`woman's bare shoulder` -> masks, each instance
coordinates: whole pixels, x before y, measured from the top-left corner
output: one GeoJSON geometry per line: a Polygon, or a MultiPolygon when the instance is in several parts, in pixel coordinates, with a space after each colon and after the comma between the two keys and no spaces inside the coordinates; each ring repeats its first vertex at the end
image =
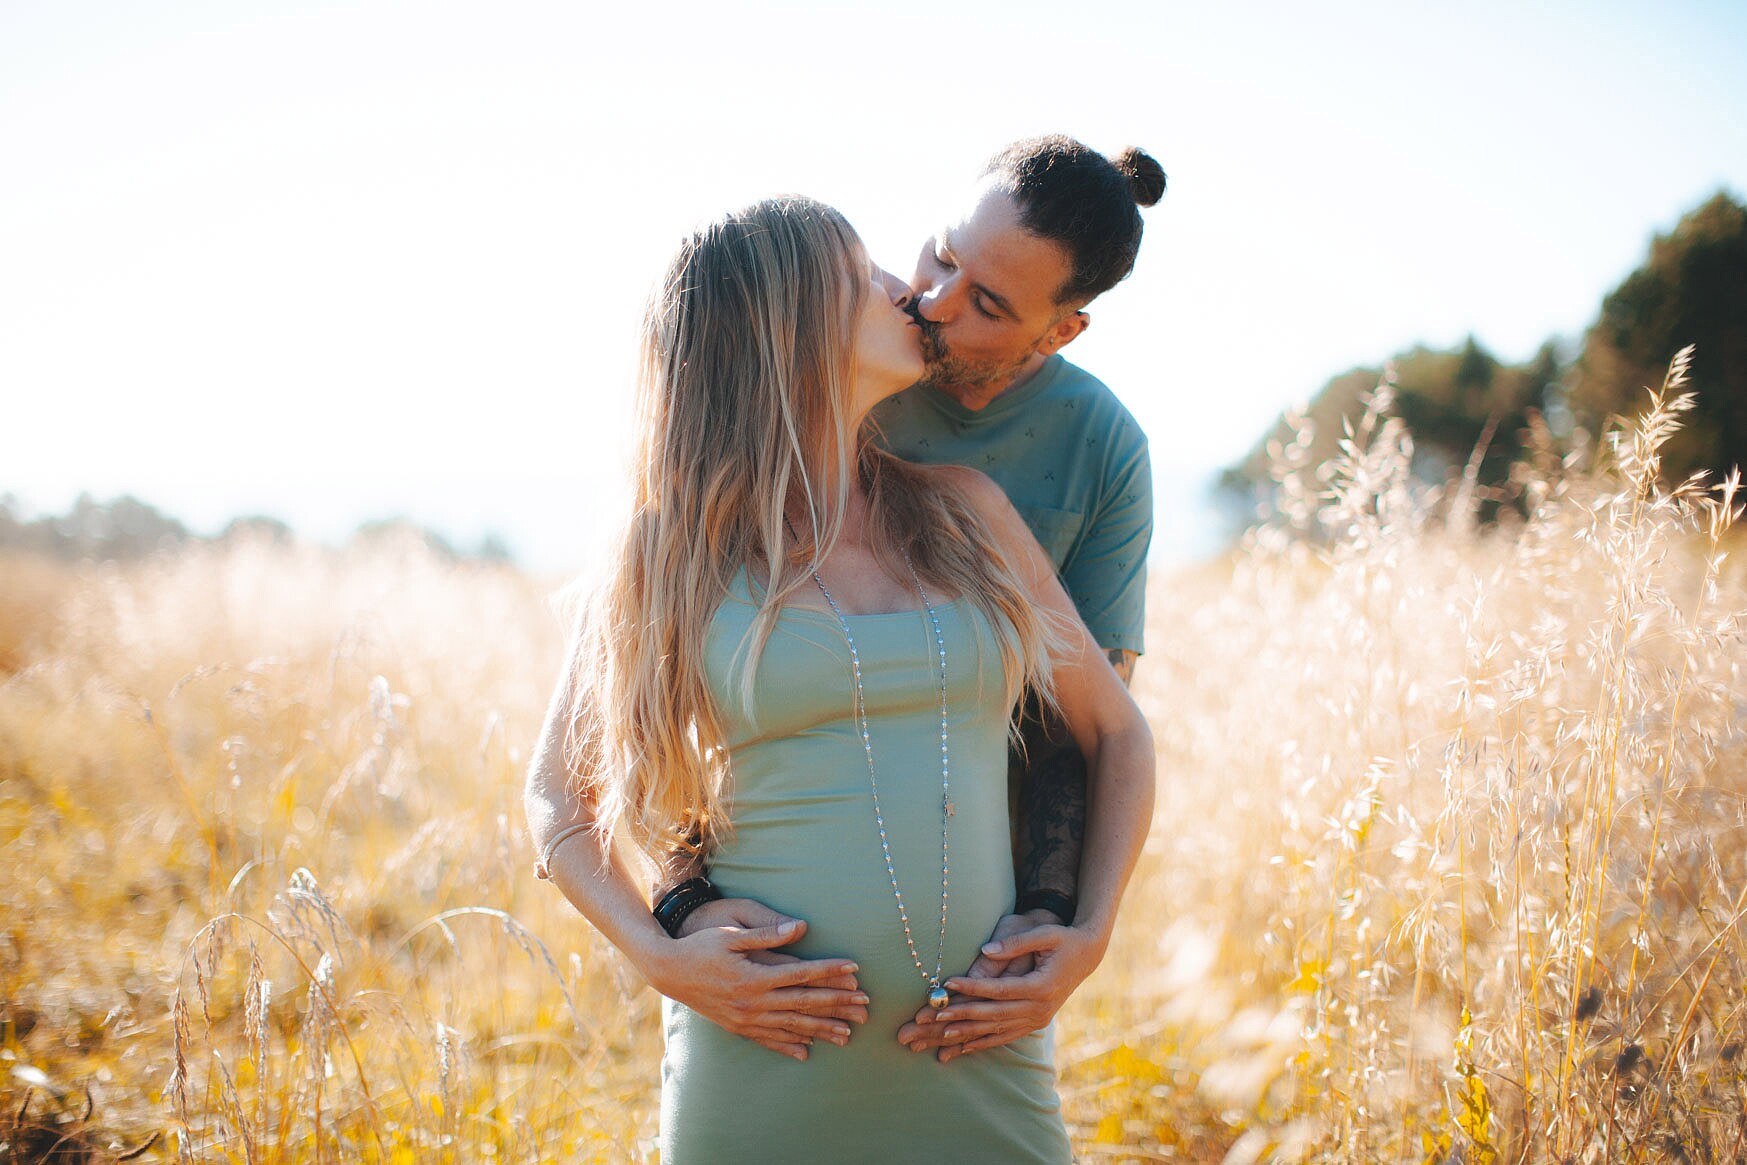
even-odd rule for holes
{"type": "Polygon", "coordinates": [[[935,465],[927,468],[941,488],[952,490],[965,500],[989,526],[996,538],[1004,544],[1023,535],[1026,540],[1030,539],[1030,532],[1002,487],[985,474],[973,468],[957,465],[935,465]]]}
{"type": "Polygon", "coordinates": [[[939,488],[949,489],[963,496],[980,510],[1007,503],[1005,492],[989,477],[976,469],[956,464],[937,464],[917,467],[939,488]]]}

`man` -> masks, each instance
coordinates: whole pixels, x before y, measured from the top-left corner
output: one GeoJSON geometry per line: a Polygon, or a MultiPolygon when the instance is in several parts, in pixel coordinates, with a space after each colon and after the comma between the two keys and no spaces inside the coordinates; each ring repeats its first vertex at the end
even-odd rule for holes
{"type": "MultiPolygon", "coordinates": [[[[1126,683],[1143,644],[1145,561],[1152,525],[1150,467],[1145,436],[1107,387],[1059,356],[1090,324],[1086,305],[1131,272],[1143,230],[1137,206],[1152,206],[1164,192],[1165,174],[1149,156],[1132,148],[1109,160],[1070,138],[1055,136],[1014,143],[990,160],[966,213],[925,244],[917,264],[909,309],[923,329],[927,375],[921,383],[880,406],[874,414],[888,448],[911,461],[960,464],[979,469],[1001,485],[1054,563],[1085,624],[1126,683]]],[[[1021,718],[1022,747],[1010,760],[1015,812],[1015,912],[1001,919],[977,963],[947,984],[954,996],[943,1012],[920,1011],[898,1038],[915,1051],[936,1050],[942,1062],[1042,1029],[1102,957],[1102,946],[1073,928],[1086,808],[1086,764],[1064,730],[1041,717],[1034,701],[1021,718]]],[[[842,1043],[867,1014],[851,977],[810,976],[786,965],[722,988],[744,991],[758,1042],[804,1060],[811,1037],[842,1043]]],[[[719,927],[756,964],[794,964],[773,949],[794,940],[805,926],[755,902],[714,898],[698,857],[678,850],[664,872],[656,913],[677,937],[719,927]]]]}

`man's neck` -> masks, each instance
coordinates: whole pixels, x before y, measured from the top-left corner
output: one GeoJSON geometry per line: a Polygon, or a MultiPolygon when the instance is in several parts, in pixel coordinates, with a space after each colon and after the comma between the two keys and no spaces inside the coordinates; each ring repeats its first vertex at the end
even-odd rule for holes
{"type": "Polygon", "coordinates": [[[969,385],[943,384],[935,386],[939,391],[950,397],[969,411],[979,412],[1003,395],[1024,385],[1037,375],[1050,357],[1034,352],[1014,376],[1003,382],[989,382],[969,385]]]}

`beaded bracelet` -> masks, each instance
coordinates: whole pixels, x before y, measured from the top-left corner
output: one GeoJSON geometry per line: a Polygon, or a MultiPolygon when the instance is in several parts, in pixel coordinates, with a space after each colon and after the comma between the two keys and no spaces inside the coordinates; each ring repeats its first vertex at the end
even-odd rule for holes
{"type": "Polygon", "coordinates": [[[1064,925],[1071,925],[1077,910],[1077,900],[1075,896],[1048,889],[1029,889],[1020,894],[1014,912],[1019,915],[1035,909],[1043,909],[1051,911],[1061,919],[1064,925]]]}
{"type": "Polygon", "coordinates": [[[707,878],[694,877],[674,887],[664,894],[653,910],[656,920],[672,938],[678,939],[681,926],[690,913],[707,902],[721,899],[723,895],[707,878]]]}

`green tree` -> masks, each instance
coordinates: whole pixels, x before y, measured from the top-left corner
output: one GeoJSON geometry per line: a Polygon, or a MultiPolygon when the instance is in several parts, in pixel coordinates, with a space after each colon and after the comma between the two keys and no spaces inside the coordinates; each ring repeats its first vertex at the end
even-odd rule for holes
{"type": "Polygon", "coordinates": [[[52,539],[52,552],[67,558],[130,560],[177,549],[190,540],[190,533],[182,523],[132,495],[124,495],[100,502],[88,493],[81,493],[65,516],[47,519],[46,527],[52,539]]]}
{"type": "Polygon", "coordinates": [[[1598,321],[1590,328],[1571,378],[1571,407],[1592,426],[1614,416],[1635,417],[1648,403],[1647,387],[1660,386],[1670,360],[1682,346],[1696,345],[1689,386],[1698,396],[1684,428],[1663,449],[1665,473],[1676,478],[1701,468],[1720,474],[1735,465],[1747,465],[1747,209],[1721,191],[1682,219],[1670,234],[1654,238],[1646,262],[1604,299],[1598,321]]]}
{"type": "MultiPolygon", "coordinates": [[[[1452,352],[1418,346],[1394,357],[1395,410],[1415,438],[1417,474],[1430,482],[1441,482],[1462,471],[1478,448],[1485,444],[1477,481],[1484,487],[1499,488],[1509,479],[1510,467],[1523,453],[1522,439],[1532,411],[1541,409],[1559,381],[1562,364],[1556,343],[1548,341],[1526,365],[1503,364],[1471,336],[1452,352]]],[[[1326,461],[1334,455],[1344,419],[1356,420],[1362,411],[1360,400],[1384,376],[1382,367],[1359,367],[1330,379],[1312,400],[1305,414],[1316,432],[1308,457],[1313,464],[1326,461]]],[[[1226,471],[1221,481],[1229,488],[1252,489],[1268,483],[1269,444],[1290,438],[1284,416],[1244,460],[1226,471]]]]}
{"type": "Polygon", "coordinates": [[[292,528],[282,520],[269,515],[251,514],[236,517],[230,520],[216,538],[217,542],[228,543],[246,539],[254,539],[282,546],[295,542],[295,534],[292,528]]]}
{"type": "Polygon", "coordinates": [[[439,561],[449,564],[460,562],[464,557],[444,535],[430,527],[419,524],[404,515],[365,521],[357,527],[348,542],[348,549],[377,549],[414,546],[421,547],[439,561]]]}

